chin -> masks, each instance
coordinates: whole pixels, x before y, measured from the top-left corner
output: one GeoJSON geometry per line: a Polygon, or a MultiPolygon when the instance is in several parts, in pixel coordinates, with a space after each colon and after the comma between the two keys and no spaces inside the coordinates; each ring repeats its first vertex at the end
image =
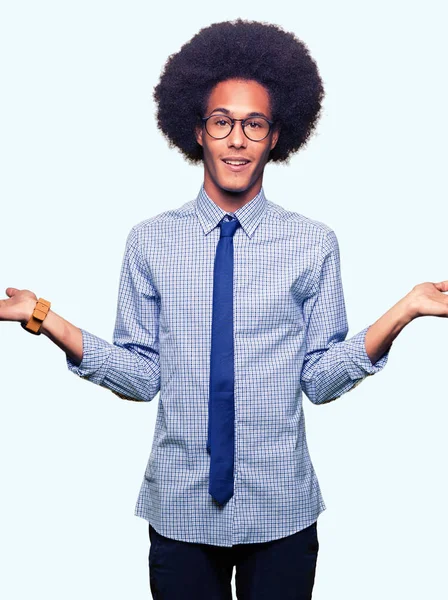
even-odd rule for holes
{"type": "Polygon", "coordinates": [[[223,182],[219,184],[219,187],[224,190],[228,192],[235,192],[235,193],[247,191],[250,187],[252,183],[252,182],[248,181],[244,182],[235,181],[231,182],[223,182]]]}

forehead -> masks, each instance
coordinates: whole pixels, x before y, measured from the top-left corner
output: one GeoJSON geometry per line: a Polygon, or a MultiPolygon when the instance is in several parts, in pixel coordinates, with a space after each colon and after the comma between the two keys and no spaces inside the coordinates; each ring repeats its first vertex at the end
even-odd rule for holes
{"type": "Polygon", "coordinates": [[[252,80],[248,80],[230,79],[225,81],[219,82],[212,90],[209,97],[207,105],[207,113],[211,112],[218,108],[226,108],[233,116],[243,114],[248,114],[254,112],[260,112],[270,116],[270,99],[268,90],[262,85],[256,81],[252,80]]]}

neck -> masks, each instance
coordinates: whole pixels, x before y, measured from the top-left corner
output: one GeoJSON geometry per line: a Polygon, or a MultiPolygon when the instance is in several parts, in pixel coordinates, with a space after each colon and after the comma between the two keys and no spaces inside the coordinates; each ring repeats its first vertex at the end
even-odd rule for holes
{"type": "Polygon", "coordinates": [[[255,198],[260,191],[262,186],[261,181],[243,191],[239,191],[235,192],[222,189],[215,185],[209,178],[205,177],[204,182],[204,189],[210,199],[222,209],[229,212],[234,212],[255,198]]]}

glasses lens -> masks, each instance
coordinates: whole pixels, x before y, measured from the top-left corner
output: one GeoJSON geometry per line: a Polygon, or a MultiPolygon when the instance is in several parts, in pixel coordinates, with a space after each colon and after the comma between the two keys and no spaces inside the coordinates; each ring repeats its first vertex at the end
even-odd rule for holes
{"type": "Polygon", "coordinates": [[[206,123],[206,128],[208,133],[215,138],[223,138],[228,135],[232,128],[230,119],[222,115],[216,115],[208,119],[206,123]]]}
{"type": "Polygon", "coordinates": [[[246,119],[245,123],[244,130],[247,137],[254,141],[259,141],[263,139],[267,136],[269,132],[270,126],[268,121],[262,117],[257,117],[253,118],[246,119]]]}

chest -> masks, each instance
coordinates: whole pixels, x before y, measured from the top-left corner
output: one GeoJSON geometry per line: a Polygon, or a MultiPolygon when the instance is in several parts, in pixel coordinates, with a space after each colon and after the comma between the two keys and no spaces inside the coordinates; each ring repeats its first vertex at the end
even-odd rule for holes
{"type": "MultiPolygon", "coordinates": [[[[272,232],[268,235],[257,235],[257,230],[251,238],[240,228],[233,237],[233,306],[235,331],[243,332],[258,331],[291,323],[301,327],[301,307],[314,285],[318,260],[318,248],[311,240],[292,231],[272,232]]],[[[214,260],[219,239],[219,229],[213,230],[206,236],[200,228],[193,235],[165,240],[157,248],[157,256],[149,256],[153,280],[160,297],[160,326],[162,331],[181,326],[188,330],[199,330],[211,325],[213,301],[214,260]]]]}

